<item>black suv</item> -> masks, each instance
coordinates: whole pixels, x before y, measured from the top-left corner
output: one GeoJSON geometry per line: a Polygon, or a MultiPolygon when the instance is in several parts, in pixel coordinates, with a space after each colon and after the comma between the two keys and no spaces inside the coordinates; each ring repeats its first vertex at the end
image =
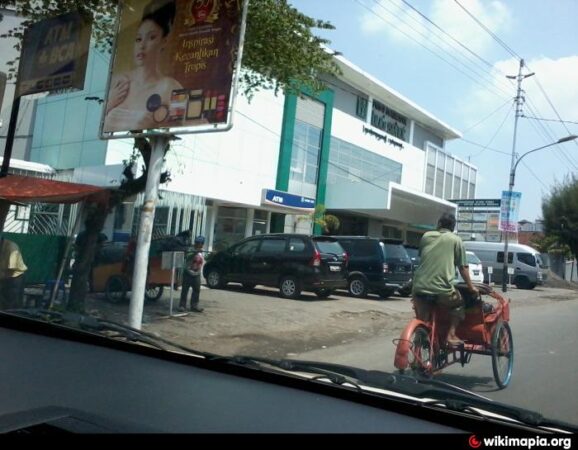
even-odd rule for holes
{"type": "Polygon", "coordinates": [[[383,298],[389,297],[397,290],[403,289],[412,278],[412,263],[400,240],[366,237],[368,236],[334,236],[349,254],[348,273],[348,288],[350,295],[361,298],[366,297],[369,292],[375,292],[383,298]]]}
{"type": "Polygon", "coordinates": [[[314,236],[299,234],[264,234],[245,239],[223,251],[217,253],[208,260],[203,269],[203,274],[210,288],[220,288],[225,286],[228,281],[242,283],[245,288],[251,289],[258,285],[279,287],[281,298],[298,298],[302,290],[313,291],[321,298],[329,297],[335,289],[347,287],[347,255],[336,239],[324,236],[314,236]]]}

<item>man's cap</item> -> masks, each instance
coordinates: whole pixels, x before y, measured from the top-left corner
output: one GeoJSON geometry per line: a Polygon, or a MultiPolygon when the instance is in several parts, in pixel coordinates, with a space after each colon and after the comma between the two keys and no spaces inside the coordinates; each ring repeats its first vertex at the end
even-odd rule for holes
{"type": "Polygon", "coordinates": [[[201,235],[195,237],[194,242],[196,244],[204,244],[205,240],[205,237],[201,235]]]}

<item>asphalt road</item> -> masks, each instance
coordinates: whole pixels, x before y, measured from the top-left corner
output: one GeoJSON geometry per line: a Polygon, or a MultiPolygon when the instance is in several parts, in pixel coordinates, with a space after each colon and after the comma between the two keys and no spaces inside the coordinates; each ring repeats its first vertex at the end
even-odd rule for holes
{"type": "MultiPolygon", "coordinates": [[[[505,390],[499,390],[495,384],[490,356],[473,355],[471,362],[463,368],[459,365],[448,367],[436,378],[469,389],[498,401],[539,412],[547,417],[578,424],[578,304],[578,292],[546,289],[542,288],[533,294],[524,305],[524,298],[517,298],[512,302],[511,325],[514,343],[514,369],[510,384],[505,390]]],[[[398,335],[385,334],[362,342],[304,353],[294,356],[303,359],[329,361],[372,369],[393,371],[394,346],[390,341],[398,335]]],[[[515,297],[523,297],[518,290],[515,297]]]]}

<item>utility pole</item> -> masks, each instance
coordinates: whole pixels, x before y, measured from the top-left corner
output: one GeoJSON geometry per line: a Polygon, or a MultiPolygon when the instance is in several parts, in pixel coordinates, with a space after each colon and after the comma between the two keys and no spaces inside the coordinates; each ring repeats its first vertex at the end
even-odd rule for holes
{"type": "MultiPolygon", "coordinates": [[[[520,58],[519,71],[517,76],[507,76],[508,79],[517,79],[517,94],[515,99],[516,107],[513,141],[510,170],[509,173],[509,195],[507,201],[506,225],[509,226],[510,218],[510,210],[513,185],[512,173],[514,169],[516,157],[516,150],[517,130],[518,120],[523,114],[522,107],[524,102],[523,91],[521,87],[522,82],[524,79],[534,75],[534,73],[523,75],[522,71],[524,67],[524,60],[520,58]]],[[[502,276],[502,291],[507,292],[508,276],[508,252],[509,230],[505,230],[504,243],[503,269],[502,276]]]]}

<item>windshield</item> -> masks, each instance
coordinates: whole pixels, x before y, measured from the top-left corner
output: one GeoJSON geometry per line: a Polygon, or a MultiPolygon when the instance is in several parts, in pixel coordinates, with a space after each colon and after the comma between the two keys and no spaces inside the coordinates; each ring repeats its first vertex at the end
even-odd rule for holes
{"type": "Polygon", "coordinates": [[[384,243],[379,243],[381,244],[384,256],[386,259],[396,260],[394,259],[401,260],[409,260],[408,254],[405,248],[401,245],[384,243]]]}
{"type": "MultiPolygon", "coordinates": [[[[448,383],[497,401],[578,425],[578,357],[577,193],[578,140],[572,139],[578,119],[577,1],[543,1],[251,0],[242,52],[237,45],[237,9],[243,1],[137,0],[96,0],[84,3],[18,0],[0,5],[0,158],[4,151],[8,176],[0,176],[0,309],[54,325],[52,313],[71,312],[145,331],[148,346],[155,336],[180,346],[163,345],[159,351],[254,357],[333,363],[448,383]],[[443,320],[438,343],[424,331],[405,328],[417,317],[413,295],[436,302],[453,295],[458,239],[469,243],[468,263],[472,282],[481,289],[481,302],[466,290],[460,294],[465,306],[452,337],[443,320]],[[42,47],[23,46],[20,27],[78,6],[95,19],[84,55],[80,36],[67,36],[77,25],[29,36],[42,47]],[[433,238],[445,233],[453,245],[418,254],[433,238]],[[455,233],[435,232],[440,216],[456,220],[455,233]],[[511,215],[505,218],[507,193],[511,215]],[[513,155],[524,160],[514,167],[513,155]],[[67,41],[56,47],[57,36],[67,41]]],[[[140,346],[145,339],[107,324],[106,336],[140,346]]],[[[92,395],[107,397],[99,386],[92,395]]],[[[102,323],[89,331],[102,334],[102,323]]]]}
{"type": "Polygon", "coordinates": [[[480,260],[475,254],[467,252],[466,255],[468,265],[469,264],[481,264],[481,262],[480,260]]]}

